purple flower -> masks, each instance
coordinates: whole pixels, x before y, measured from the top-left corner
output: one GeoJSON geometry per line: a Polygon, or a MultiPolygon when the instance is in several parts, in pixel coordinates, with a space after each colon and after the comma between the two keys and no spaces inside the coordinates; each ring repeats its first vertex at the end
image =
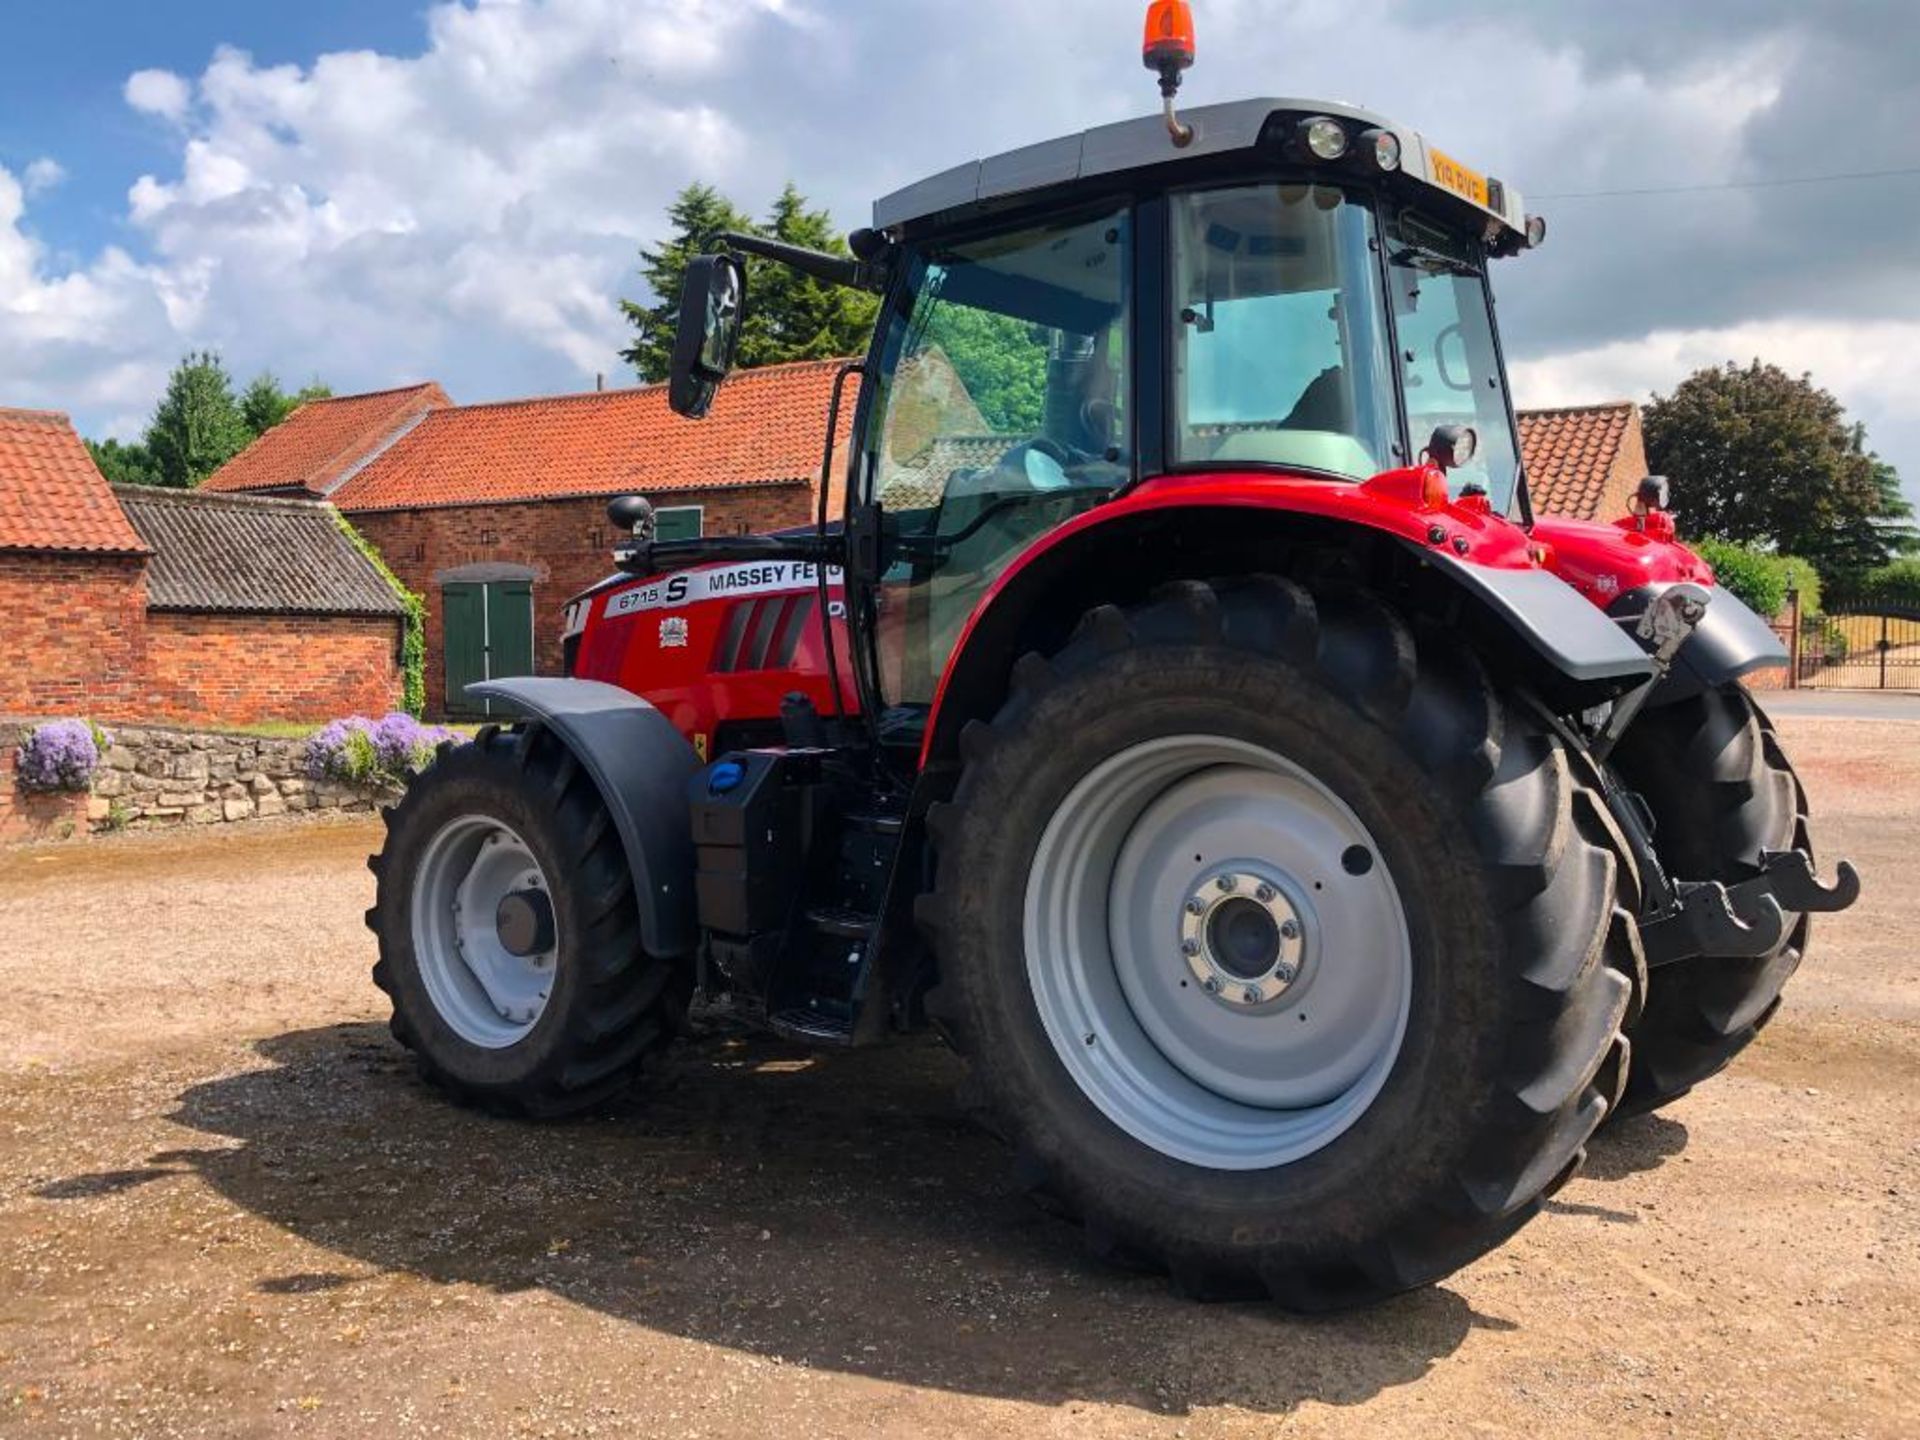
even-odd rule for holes
{"type": "Polygon", "coordinates": [[[460,738],[446,728],[424,726],[405,713],[395,712],[376,721],[360,715],[333,721],[308,740],[305,765],[311,778],[358,784],[396,785],[431,762],[439,744],[460,738]]]}
{"type": "Polygon", "coordinates": [[[17,750],[16,782],[23,789],[33,791],[83,791],[89,789],[92,776],[100,761],[100,748],[94,727],[81,720],[56,720],[42,724],[29,733],[17,750]]]}

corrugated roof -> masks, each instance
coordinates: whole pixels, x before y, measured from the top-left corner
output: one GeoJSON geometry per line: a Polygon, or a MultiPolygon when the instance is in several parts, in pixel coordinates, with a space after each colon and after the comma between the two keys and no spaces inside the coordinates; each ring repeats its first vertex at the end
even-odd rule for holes
{"type": "Polygon", "coordinates": [[[121,485],[112,488],[127,516],[154,552],[148,568],[148,607],[162,611],[399,616],[405,608],[383,576],[341,531],[334,508],[324,503],[121,485]]]}
{"type": "Polygon", "coordinates": [[[430,382],[401,388],[307,402],[280,424],[267,431],[207,479],[202,489],[221,493],[300,490],[316,496],[325,496],[427,412],[452,404],[439,384],[430,382]]]}
{"type": "MultiPolygon", "coordinates": [[[[683,420],[669,409],[665,385],[436,410],[341,486],[333,497],[343,511],[387,510],[632,493],[646,494],[812,481],[819,471],[831,389],[843,361],[827,359],[741,371],[722,386],[706,420],[683,420]]],[[[841,439],[849,434],[858,383],[849,383],[841,424],[841,439]]]]}
{"type": "Polygon", "coordinates": [[[65,413],[0,408],[0,549],[131,554],[143,553],[145,549],[65,413]]]}
{"type": "Polygon", "coordinates": [[[1519,412],[1520,435],[1532,503],[1541,511],[1581,518],[1598,517],[1630,433],[1636,428],[1636,407],[1630,400],[1585,406],[1519,412]]]}

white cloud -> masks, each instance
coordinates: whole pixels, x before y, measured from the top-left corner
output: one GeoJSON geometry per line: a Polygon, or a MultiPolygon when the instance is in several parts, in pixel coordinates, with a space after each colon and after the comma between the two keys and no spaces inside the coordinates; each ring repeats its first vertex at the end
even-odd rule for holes
{"type": "Polygon", "coordinates": [[[175,73],[162,69],[144,69],[131,74],[125,83],[123,94],[126,102],[136,110],[175,122],[183,119],[191,102],[191,89],[187,81],[175,73]]]}
{"type": "MultiPolygon", "coordinates": [[[[1631,398],[1644,402],[1652,392],[1667,393],[1691,372],[1731,361],[1741,365],[1758,358],[1795,374],[1806,372],[1842,399],[1852,417],[1866,424],[1870,443],[1887,457],[1920,454],[1920,417],[1912,409],[1912,357],[1920,351],[1920,321],[1861,322],[1779,320],[1700,330],[1657,330],[1648,336],[1516,363],[1512,378],[1515,399],[1523,407],[1544,407],[1631,398]]],[[[1905,471],[1906,489],[1920,500],[1920,471],[1905,471]]]]}
{"type": "Polygon", "coordinates": [[[21,182],[25,195],[32,197],[57,187],[67,177],[64,168],[51,157],[40,157],[29,163],[21,174],[21,182]]]}

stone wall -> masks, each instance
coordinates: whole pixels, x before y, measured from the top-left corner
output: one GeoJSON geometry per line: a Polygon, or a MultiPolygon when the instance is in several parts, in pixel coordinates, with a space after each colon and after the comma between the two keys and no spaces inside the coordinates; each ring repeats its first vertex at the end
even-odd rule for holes
{"type": "Polygon", "coordinates": [[[110,726],[113,742],[95,775],[84,813],[91,830],[220,824],[301,812],[368,810],[389,797],[384,793],[308,778],[304,767],[306,738],[276,739],[229,733],[110,726]]]}

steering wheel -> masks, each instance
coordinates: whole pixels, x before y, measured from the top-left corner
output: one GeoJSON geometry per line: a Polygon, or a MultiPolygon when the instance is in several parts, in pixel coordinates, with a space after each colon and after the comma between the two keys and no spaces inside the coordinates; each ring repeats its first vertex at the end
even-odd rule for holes
{"type": "Polygon", "coordinates": [[[1067,472],[1068,467],[1076,463],[1073,456],[1066,448],[1048,437],[1038,436],[1014,447],[1004,454],[996,467],[996,472],[1018,478],[1030,492],[1047,492],[1069,488],[1073,484],[1067,472]]]}

